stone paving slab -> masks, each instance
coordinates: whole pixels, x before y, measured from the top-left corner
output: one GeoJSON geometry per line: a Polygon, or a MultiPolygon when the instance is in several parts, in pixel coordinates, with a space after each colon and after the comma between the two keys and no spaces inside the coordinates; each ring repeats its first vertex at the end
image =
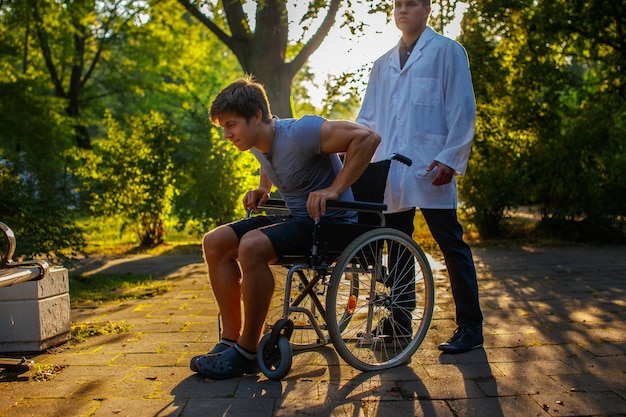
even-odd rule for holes
{"type": "Polygon", "coordinates": [[[97,324],[123,321],[131,327],[128,333],[95,336],[81,343],[33,356],[37,366],[60,365],[62,370],[49,381],[34,381],[31,374],[13,375],[0,374],[0,416],[172,416],[176,417],[215,416],[254,417],[303,416],[379,417],[420,416],[626,416],[626,246],[599,247],[539,247],[474,249],[485,321],[485,347],[462,355],[441,355],[436,346],[455,329],[453,303],[444,267],[431,258],[436,277],[436,310],[428,335],[409,365],[374,373],[360,373],[344,363],[330,345],[314,351],[296,352],[290,374],[281,381],[270,381],[261,374],[218,382],[198,376],[188,369],[189,358],[204,353],[217,341],[217,310],[200,254],[191,256],[136,256],[111,260],[102,258],[89,261],[70,273],[138,273],[170,280],[173,290],[153,298],[72,310],[74,323],[97,324]]]}

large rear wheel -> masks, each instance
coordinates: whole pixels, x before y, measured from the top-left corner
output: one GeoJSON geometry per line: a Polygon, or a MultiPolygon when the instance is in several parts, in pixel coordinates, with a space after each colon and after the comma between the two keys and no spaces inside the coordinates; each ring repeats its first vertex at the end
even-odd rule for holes
{"type": "Polygon", "coordinates": [[[351,242],[338,259],[332,274],[326,301],[326,319],[331,340],[338,354],[349,364],[355,368],[364,371],[388,368],[407,363],[424,339],[432,318],[434,305],[434,282],[432,272],[424,252],[409,236],[395,229],[379,228],[364,233],[351,242]]]}

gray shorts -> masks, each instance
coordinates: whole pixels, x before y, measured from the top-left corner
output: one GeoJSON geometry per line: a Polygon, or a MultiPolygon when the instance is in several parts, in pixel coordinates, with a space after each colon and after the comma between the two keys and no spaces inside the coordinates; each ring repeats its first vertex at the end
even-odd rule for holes
{"type": "Polygon", "coordinates": [[[269,215],[261,215],[238,221],[228,224],[235,232],[239,240],[248,232],[252,230],[258,229],[269,238],[269,239],[278,258],[287,253],[301,253],[304,255],[308,255],[313,244],[313,233],[315,225],[314,221],[309,217],[295,218],[291,216],[269,215]]]}

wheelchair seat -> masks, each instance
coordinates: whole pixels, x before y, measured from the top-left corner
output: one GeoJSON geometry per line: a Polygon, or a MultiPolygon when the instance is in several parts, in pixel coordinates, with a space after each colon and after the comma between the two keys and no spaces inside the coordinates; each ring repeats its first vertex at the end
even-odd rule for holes
{"type": "MultiPolygon", "coordinates": [[[[388,174],[392,160],[397,160],[410,166],[411,162],[408,158],[398,154],[394,154],[387,159],[370,163],[360,177],[352,186],[354,202],[337,200],[327,202],[327,209],[356,211],[358,216],[358,223],[326,223],[322,220],[317,224],[312,237],[312,251],[316,250],[316,253],[289,252],[282,255],[276,264],[285,265],[300,263],[307,263],[311,265],[318,263],[327,263],[339,256],[345,247],[357,237],[362,234],[377,227],[385,227],[385,221],[383,213],[387,207],[383,202],[388,174]]],[[[263,206],[267,208],[286,209],[284,201],[277,199],[269,199],[263,206]]]]}

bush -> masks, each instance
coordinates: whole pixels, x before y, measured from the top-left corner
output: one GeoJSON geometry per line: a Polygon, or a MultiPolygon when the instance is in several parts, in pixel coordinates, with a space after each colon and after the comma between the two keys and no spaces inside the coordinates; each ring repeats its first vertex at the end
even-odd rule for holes
{"type": "Polygon", "coordinates": [[[81,231],[73,222],[74,212],[68,207],[68,200],[64,197],[66,193],[62,188],[48,188],[41,190],[36,181],[19,176],[9,165],[0,163],[0,220],[12,229],[16,236],[17,246],[14,260],[25,258],[29,259],[37,257],[68,259],[73,257],[82,252],[85,244],[81,231]]]}

